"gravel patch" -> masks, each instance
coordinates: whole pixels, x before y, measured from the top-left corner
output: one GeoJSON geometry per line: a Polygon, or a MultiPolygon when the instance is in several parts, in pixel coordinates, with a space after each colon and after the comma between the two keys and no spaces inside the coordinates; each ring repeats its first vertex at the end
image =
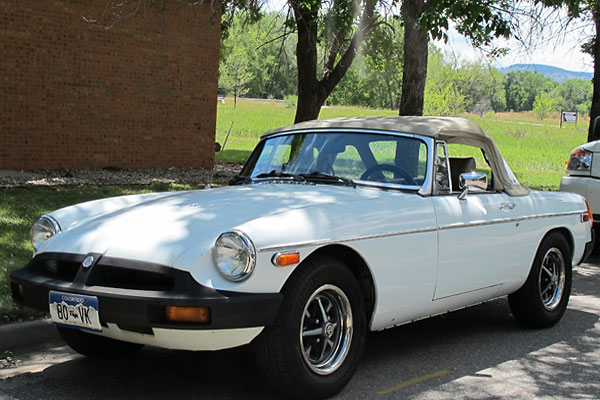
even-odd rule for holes
{"type": "Polygon", "coordinates": [[[227,184],[232,177],[241,171],[242,166],[235,164],[221,164],[216,167],[214,172],[198,168],[154,168],[132,169],[107,168],[97,169],[30,171],[0,171],[0,188],[30,187],[39,186],[62,186],[85,185],[91,184],[96,185],[123,185],[165,183],[174,183],[200,185],[209,183],[212,174],[211,184],[220,185],[227,184]]]}

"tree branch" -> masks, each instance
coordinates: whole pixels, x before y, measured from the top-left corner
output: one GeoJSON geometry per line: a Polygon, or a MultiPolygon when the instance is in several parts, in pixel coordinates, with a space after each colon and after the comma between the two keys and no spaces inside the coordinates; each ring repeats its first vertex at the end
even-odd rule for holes
{"type": "Polygon", "coordinates": [[[375,2],[374,0],[365,0],[365,6],[358,27],[351,40],[346,50],[335,67],[324,75],[322,80],[319,83],[327,97],[331,92],[343,77],[347,70],[350,66],[364,40],[367,38],[372,26],[375,2]]]}

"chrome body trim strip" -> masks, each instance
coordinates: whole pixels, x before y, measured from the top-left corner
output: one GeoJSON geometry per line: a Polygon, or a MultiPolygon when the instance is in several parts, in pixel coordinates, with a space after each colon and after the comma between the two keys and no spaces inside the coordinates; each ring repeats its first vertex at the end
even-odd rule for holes
{"type": "Polygon", "coordinates": [[[342,239],[336,240],[332,239],[328,239],[317,241],[310,241],[298,243],[268,247],[261,248],[258,252],[277,251],[282,251],[291,248],[299,248],[315,246],[320,246],[328,244],[335,244],[366,240],[404,235],[409,234],[424,233],[437,231],[438,229],[434,227],[430,228],[426,228],[417,230],[411,230],[398,232],[379,234],[362,236],[353,238],[342,239]]]}
{"type": "Polygon", "coordinates": [[[585,211],[573,211],[571,212],[560,213],[554,214],[546,214],[531,216],[527,216],[515,218],[508,218],[498,219],[487,221],[474,222],[468,223],[460,223],[452,224],[440,227],[439,226],[439,230],[444,230],[457,229],[469,227],[474,227],[507,223],[519,222],[529,220],[548,218],[560,217],[574,215],[579,215],[585,211]]]}
{"type": "Polygon", "coordinates": [[[400,236],[411,234],[425,233],[437,231],[475,227],[507,223],[514,223],[529,220],[578,215],[588,211],[575,211],[553,214],[545,214],[533,216],[528,216],[516,218],[496,219],[497,220],[466,223],[459,223],[438,227],[434,227],[394,232],[379,234],[361,236],[352,238],[340,239],[328,239],[287,244],[275,246],[269,246],[261,248],[257,251],[262,252],[283,251],[292,248],[302,248],[316,246],[321,246],[329,244],[337,244],[353,242],[357,241],[400,236]]]}

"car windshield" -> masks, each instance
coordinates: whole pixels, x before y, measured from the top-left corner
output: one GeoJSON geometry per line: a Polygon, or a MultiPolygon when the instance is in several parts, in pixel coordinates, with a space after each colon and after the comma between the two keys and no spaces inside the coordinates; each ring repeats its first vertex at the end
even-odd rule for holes
{"type": "Polygon", "coordinates": [[[425,180],[427,160],[427,148],[425,143],[412,137],[380,134],[343,132],[300,133],[279,135],[267,138],[261,141],[251,156],[238,178],[236,183],[244,183],[263,180],[274,180],[294,182],[305,181],[320,183],[349,185],[379,183],[399,185],[410,188],[420,188],[425,180]]]}

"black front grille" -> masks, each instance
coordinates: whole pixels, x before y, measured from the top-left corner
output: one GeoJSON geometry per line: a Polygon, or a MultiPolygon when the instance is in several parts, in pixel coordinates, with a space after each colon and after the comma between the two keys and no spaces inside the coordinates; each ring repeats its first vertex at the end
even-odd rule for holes
{"type": "Polygon", "coordinates": [[[39,259],[41,260],[36,260],[30,265],[31,271],[47,277],[67,282],[73,282],[80,266],[80,261],[55,259],[39,259]]]}
{"type": "Polygon", "coordinates": [[[97,286],[139,290],[166,291],[173,289],[174,285],[174,281],[173,277],[167,274],[158,272],[138,269],[132,269],[124,267],[117,267],[101,264],[97,264],[93,269],[90,276],[87,281],[87,286],[97,286]]]}

